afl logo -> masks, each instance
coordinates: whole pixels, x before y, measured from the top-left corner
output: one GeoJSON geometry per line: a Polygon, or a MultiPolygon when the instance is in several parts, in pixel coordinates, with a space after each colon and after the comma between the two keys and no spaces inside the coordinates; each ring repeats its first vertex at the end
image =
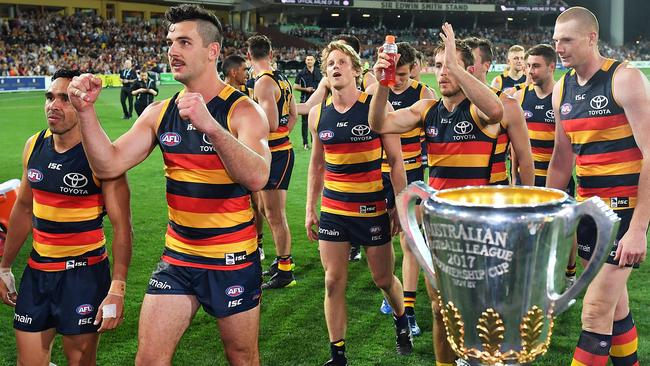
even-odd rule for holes
{"type": "Polygon", "coordinates": [[[351,131],[354,136],[360,137],[368,135],[370,132],[370,127],[366,125],[357,125],[353,127],[352,127],[351,131]]]}
{"type": "Polygon", "coordinates": [[[225,292],[227,296],[232,297],[237,297],[243,294],[244,292],[244,288],[243,286],[235,285],[236,286],[231,286],[226,289],[225,292]]]}
{"type": "Polygon", "coordinates": [[[319,137],[322,141],[326,141],[332,139],[334,136],[334,132],[330,130],[324,130],[319,133],[319,137]]]}
{"type": "Polygon", "coordinates": [[[64,184],[71,188],[81,188],[85,187],[88,183],[88,179],[83,175],[79,173],[69,173],[64,176],[63,180],[64,184]]]}
{"type": "Polygon", "coordinates": [[[555,118],[554,111],[552,110],[547,110],[545,114],[546,118],[553,119],[555,118]]]}
{"type": "Polygon", "coordinates": [[[438,136],[438,129],[435,127],[431,126],[426,128],[426,135],[430,137],[434,137],[438,136]]]}
{"type": "Polygon", "coordinates": [[[94,307],[90,304],[85,304],[78,306],[76,309],[77,314],[82,315],[87,315],[93,312],[94,311],[94,307]]]}
{"type": "Polygon", "coordinates": [[[591,108],[596,109],[601,109],[605,108],[608,104],[608,98],[605,96],[601,95],[597,95],[590,100],[590,104],[591,108]]]}
{"type": "Polygon", "coordinates": [[[566,115],[570,113],[572,109],[572,105],[570,103],[566,103],[561,106],[561,110],[560,110],[562,115],[566,115]]]}
{"type": "Polygon", "coordinates": [[[473,130],[473,126],[470,122],[466,121],[460,121],[454,126],[454,130],[456,134],[463,135],[470,134],[473,130]]]}
{"type": "Polygon", "coordinates": [[[36,183],[42,181],[43,177],[43,173],[36,169],[29,169],[27,173],[27,177],[30,182],[36,183]]]}
{"type": "Polygon", "coordinates": [[[160,141],[163,145],[170,146],[175,146],[179,145],[181,141],[181,137],[178,133],[172,132],[166,132],[160,136],[160,141]]]}
{"type": "Polygon", "coordinates": [[[211,141],[209,139],[206,134],[203,134],[203,142],[208,145],[212,145],[211,141]]]}
{"type": "Polygon", "coordinates": [[[530,118],[534,115],[533,114],[531,111],[525,110],[524,111],[524,115],[525,119],[529,119],[530,118]]]}
{"type": "Polygon", "coordinates": [[[370,228],[369,231],[372,234],[379,234],[381,231],[381,227],[379,226],[374,226],[370,228]]]}

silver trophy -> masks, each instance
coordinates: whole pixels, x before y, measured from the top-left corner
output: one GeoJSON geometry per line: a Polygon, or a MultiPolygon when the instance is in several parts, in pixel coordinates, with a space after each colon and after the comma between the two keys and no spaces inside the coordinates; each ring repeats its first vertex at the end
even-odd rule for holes
{"type": "Polygon", "coordinates": [[[397,202],[399,217],[411,249],[436,291],[450,345],[456,354],[473,365],[519,365],[529,363],[546,352],[550,344],[555,317],[569,307],[571,302],[588,284],[600,269],[614,242],[620,218],[596,196],[579,203],[560,190],[535,187],[479,186],[436,191],[422,182],[414,182],[398,196],[397,202]],[[595,222],[598,229],[596,246],[588,265],[572,287],[561,293],[564,286],[564,274],[580,217],[590,216],[595,222]],[[423,236],[418,225],[416,202],[421,199],[423,236]]]}

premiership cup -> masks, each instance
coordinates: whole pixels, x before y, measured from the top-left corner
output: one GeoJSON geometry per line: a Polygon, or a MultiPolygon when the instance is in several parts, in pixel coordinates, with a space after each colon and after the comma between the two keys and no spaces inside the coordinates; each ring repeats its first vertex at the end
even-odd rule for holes
{"type": "Polygon", "coordinates": [[[436,191],[420,181],[411,184],[397,198],[399,218],[411,249],[435,290],[443,318],[448,340],[454,352],[472,365],[518,365],[530,363],[549,349],[554,323],[554,318],[569,307],[572,301],[591,281],[600,269],[614,242],[620,218],[596,196],[579,203],[560,190],[536,187],[485,186],[469,187],[436,191]],[[585,215],[590,216],[595,222],[598,229],[596,245],[589,263],[574,285],[562,293],[565,268],[573,246],[574,236],[579,220],[585,215]],[[421,199],[423,236],[418,225],[416,204],[421,199]]]}

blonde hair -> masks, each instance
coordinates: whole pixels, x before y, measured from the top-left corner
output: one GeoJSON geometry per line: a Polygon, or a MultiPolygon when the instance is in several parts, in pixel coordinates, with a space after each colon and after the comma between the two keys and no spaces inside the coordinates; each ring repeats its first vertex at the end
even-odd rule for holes
{"type": "Polygon", "coordinates": [[[525,52],[525,48],[520,45],[512,45],[508,50],[508,54],[510,54],[516,52],[525,52]]]}
{"type": "Polygon", "coordinates": [[[339,51],[345,54],[350,57],[353,69],[359,73],[359,77],[357,79],[361,77],[363,69],[362,67],[361,60],[359,56],[352,47],[340,41],[335,41],[330,43],[322,50],[321,59],[321,70],[324,75],[327,75],[326,71],[327,69],[327,60],[330,54],[334,51],[339,51]]]}
{"type": "Polygon", "coordinates": [[[555,23],[561,23],[566,22],[572,20],[576,20],[582,27],[580,28],[586,28],[594,32],[598,35],[599,31],[599,25],[598,21],[596,17],[591,11],[586,8],[576,6],[578,7],[572,7],[566,10],[559,15],[555,23]]]}

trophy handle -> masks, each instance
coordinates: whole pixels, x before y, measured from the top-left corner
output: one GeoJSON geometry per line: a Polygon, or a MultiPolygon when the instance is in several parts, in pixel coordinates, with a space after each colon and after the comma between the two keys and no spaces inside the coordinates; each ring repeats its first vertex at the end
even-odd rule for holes
{"type": "MultiPolygon", "coordinates": [[[[584,201],[566,209],[568,211],[565,217],[566,222],[564,235],[568,237],[574,235],[579,219],[583,216],[589,216],[595,221],[595,225],[597,229],[597,240],[594,251],[586,267],[583,272],[573,285],[561,295],[556,292],[554,286],[554,275],[547,276],[549,282],[547,286],[550,301],[555,304],[554,309],[554,314],[557,315],[566,310],[570,305],[572,300],[576,298],[583,289],[591,282],[598,272],[610,251],[618,230],[620,219],[613,210],[606,205],[599,197],[592,197],[584,201]]],[[[548,270],[554,272],[554,265],[548,270]]],[[[553,245],[557,247],[557,240],[553,245]]]]}
{"type": "Polygon", "coordinates": [[[422,181],[415,181],[399,194],[396,200],[396,204],[401,225],[407,239],[407,241],[419,265],[423,268],[424,272],[429,278],[431,284],[435,287],[435,273],[430,249],[425,240],[419,227],[416,214],[416,202],[418,198],[424,201],[428,200],[431,194],[437,192],[422,181]]]}

